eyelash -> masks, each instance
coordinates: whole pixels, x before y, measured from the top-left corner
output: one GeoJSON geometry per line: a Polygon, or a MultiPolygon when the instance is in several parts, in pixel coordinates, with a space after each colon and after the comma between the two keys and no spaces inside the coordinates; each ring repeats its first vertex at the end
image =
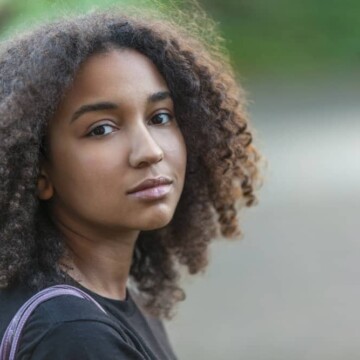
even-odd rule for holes
{"type": "MultiPolygon", "coordinates": [[[[164,112],[160,113],[158,113],[154,115],[151,119],[152,121],[155,117],[156,118],[160,116],[166,115],[168,118],[169,119],[168,122],[165,123],[167,123],[173,120],[174,118],[174,116],[172,114],[164,112]]],[[[156,125],[158,125],[157,123],[156,125]]],[[[161,123],[160,125],[162,125],[161,123]]]]}
{"type": "Polygon", "coordinates": [[[109,124],[102,124],[100,125],[99,125],[92,129],[87,135],[87,136],[92,137],[96,137],[105,136],[109,134],[97,134],[99,135],[93,134],[95,130],[103,127],[109,127],[115,129],[115,127],[109,124]]]}
{"type": "MultiPolygon", "coordinates": [[[[100,137],[108,135],[110,133],[105,134],[101,134],[97,135],[93,134],[95,130],[100,128],[103,127],[109,127],[113,129],[117,129],[115,127],[109,124],[100,124],[91,130],[87,135],[87,136],[92,137],[100,137]]],[[[155,114],[150,120],[150,121],[161,116],[161,117],[165,115],[168,117],[168,121],[164,124],[153,124],[156,126],[164,125],[170,122],[174,119],[174,116],[168,113],[163,112],[161,113],[155,114]]]]}

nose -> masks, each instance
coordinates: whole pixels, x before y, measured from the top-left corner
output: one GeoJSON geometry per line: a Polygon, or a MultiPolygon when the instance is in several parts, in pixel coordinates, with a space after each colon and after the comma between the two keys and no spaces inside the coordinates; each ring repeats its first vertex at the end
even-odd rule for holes
{"type": "Polygon", "coordinates": [[[132,167],[139,168],[148,166],[157,163],[163,159],[164,155],[163,151],[143,121],[142,121],[140,125],[136,126],[130,134],[131,138],[130,145],[131,143],[131,149],[129,157],[129,162],[132,167]]]}

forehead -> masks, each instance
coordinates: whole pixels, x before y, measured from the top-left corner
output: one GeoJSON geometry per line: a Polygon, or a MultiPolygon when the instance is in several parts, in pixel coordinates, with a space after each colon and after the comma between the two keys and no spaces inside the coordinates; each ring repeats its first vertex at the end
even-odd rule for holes
{"type": "Polygon", "coordinates": [[[96,54],[89,57],[81,66],[75,77],[72,85],[66,95],[64,100],[71,100],[72,103],[79,101],[83,101],[84,98],[114,98],[118,97],[123,98],[138,96],[148,96],[149,93],[153,93],[162,90],[167,90],[167,86],[164,79],[150,59],[135,50],[129,49],[113,49],[104,53],[96,54]]]}

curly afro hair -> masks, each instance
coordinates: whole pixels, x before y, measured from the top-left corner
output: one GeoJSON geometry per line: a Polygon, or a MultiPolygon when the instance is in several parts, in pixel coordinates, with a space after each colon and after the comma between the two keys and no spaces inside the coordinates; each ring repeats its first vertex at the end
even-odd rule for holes
{"type": "Polygon", "coordinates": [[[135,49],[149,58],[156,66],[168,84],[175,106],[175,114],[186,143],[188,155],[184,189],[171,222],[162,229],[141,232],[136,244],[130,274],[148,310],[158,316],[169,317],[175,303],[184,298],[184,292],[178,285],[181,269],[185,267],[191,275],[206,268],[209,242],[220,235],[230,238],[240,235],[237,216],[240,208],[254,203],[259,174],[259,154],[252,144],[252,134],[248,125],[243,92],[237,83],[226,56],[221,53],[220,47],[201,37],[195,26],[189,30],[172,20],[150,16],[124,15],[111,11],[84,15],[48,24],[7,41],[0,50],[0,272],[0,287],[8,287],[25,282],[33,288],[40,289],[55,283],[72,282],[60,268],[59,261],[66,251],[62,235],[51,220],[46,202],[38,199],[36,187],[41,157],[47,151],[46,138],[47,126],[66,90],[70,86],[79,67],[89,56],[115,47],[135,49]]]}

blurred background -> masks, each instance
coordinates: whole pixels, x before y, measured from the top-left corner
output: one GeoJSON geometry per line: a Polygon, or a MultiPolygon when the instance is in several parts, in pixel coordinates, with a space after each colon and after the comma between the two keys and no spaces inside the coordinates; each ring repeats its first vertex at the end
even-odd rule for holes
{"type": "MultiPolygon", "coordinates": [[[[360,219],[360,75],[360,0],[202,0],[201,5],[215,20],[223,36],[242,85],[246,88],[250,102],[249,109],[256,134],[256,142],[267,160],[268,164],[258,206],[240,215],[244,236],[241,241],[218,240],[212,245],[210,266],[204,275],[183,280],[188,299],[179,306],[177,318],[167,324],[170,337],[180,359],[199,360],[279,360],[360,359],[360,285],[360,239],[358,234],[360,219]]],[[[38,22],[55,17],[65,9],[79,12],[122,2],[102,0],[51,1],[47,0],[1,0],[0,5],[0,32],[3,39],[38,22]]]]}

